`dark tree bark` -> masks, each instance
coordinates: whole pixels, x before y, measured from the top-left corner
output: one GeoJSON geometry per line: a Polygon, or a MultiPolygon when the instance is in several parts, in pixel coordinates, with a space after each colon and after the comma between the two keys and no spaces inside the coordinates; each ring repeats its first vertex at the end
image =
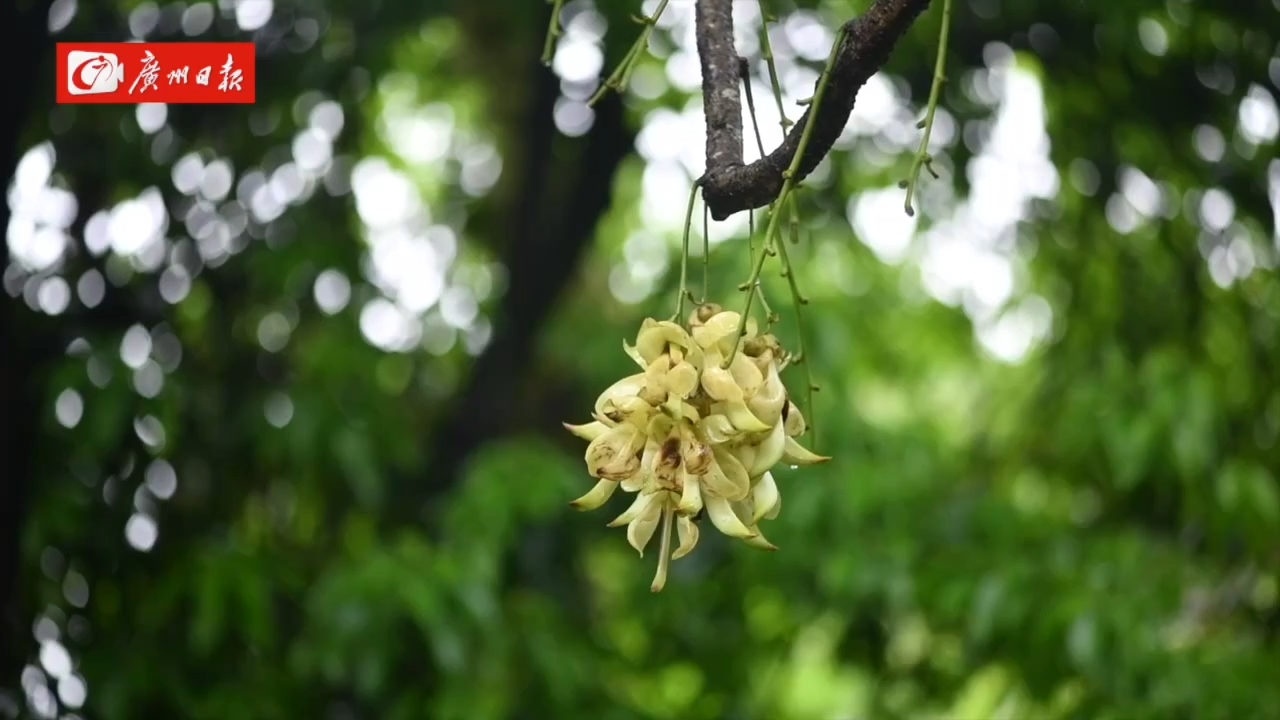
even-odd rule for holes
{"type": "Polygon", "coordinates": [[[701,63],[706,131],[706,172],[700,180],[703,198],[714,220],[724,220],[736,212],[761,207],[773,201],[782,189],[783,175],[794,157],[802,134],[809,121],[815,124],[794,182],[801,182],[825,157],[845,127],[862,85],[885,65],[896,42],[927,7],[931,0],[876,0],[863,16],[843,24],[844,38],[838,50],[822,103],[815,118],[807,110],[775,151],[747,166],[743,161],[743,132],[741,112],[739,58],[735,51],[732,12],[733,0],[696,0],[697,45],[701,63]]]}
{"type": "MultiPolygon", "coordinates": [[[[21,580],[22,551],[21,544],[31,486],[40,409],[40,385],[32,380],[42,363],[45,344],[33,331],[34,317],[21,301],[0,293],[0,495],[0,688],[14,685],[26,660],[30,642],[30,615],[26,611],[21,580]]],[[[22,150],[22,136],[40,99],[51,90],[42,86],[52,73],[36,72],[12,72],[5,105],[0,112],[0,172],[5,188],[12,178],[22,150]]],[[[42,0],[21,11],[13,0],[0,4],[0,29],[13,55],[47,67],[52,64],[51,43],[47,30],[49,2],[42,0]]],[[[5,234],[0,246],[0,273],[9,267],[10,259],[7,234],[11,215],[7,201],[0,199],[0,231],[5,234]]]]}

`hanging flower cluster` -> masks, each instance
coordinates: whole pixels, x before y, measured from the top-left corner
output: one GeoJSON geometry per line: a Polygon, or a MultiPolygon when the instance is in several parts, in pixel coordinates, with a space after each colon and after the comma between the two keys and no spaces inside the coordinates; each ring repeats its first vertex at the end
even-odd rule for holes
{"type": "Polygon", "coordinates": [[[660,591],[665,583],[669,560],[686,556],[699,539],[698,521],[705,515],[720,532],[762,549],[776,549],[759,530],[759,521],[777,517],[782,499],[770,470],[780,462],[802,466],[829,460],[801,446],[795,439],[807,429],[804,417],[788,396],[779,374],[790,358],[772,334],[759,334],[753,319],[740,337],[741,315],[707,303],[694,310],[686,327],[671,321],[644,320],[634,346],[624,343],[624,349],[644,371],[617,381],[597,398],[591,423],[564,427],[589,443],[585,455],[588,472],[599,482],[571,505],[581,510],[599,509],[618,489],[637,495],[631,505],[608,526],[627,526],[627,540],[640,554],[660,529],[660,559],[651,590],[660,591]],[[670,548],[673,526],[680,543],[673,553],[670,548]]]}

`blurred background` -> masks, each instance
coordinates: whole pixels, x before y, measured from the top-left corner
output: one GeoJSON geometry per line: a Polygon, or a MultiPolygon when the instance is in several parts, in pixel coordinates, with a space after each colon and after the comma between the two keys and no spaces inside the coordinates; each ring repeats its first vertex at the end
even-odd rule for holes
{"type": "MultiPolygon", "coordinates": [[[[843,137],[802,191],[800,242],[790,253],[804,292],[819,451],[835,456],[826,466],[778,472],[785,511],[764,529],[781,550],[770,555],[709,533],[657,596],[647,590],[654,566],[605,525],[626,501],[583,515],[566,504],[590,487],[578,441],[559,422],[585,422],[596,394],[634,367],[620,348],[644,319],[672,311],[686,198],[704,158],[692,0],[670,0],[627,92],[589,109],[583,101],[623,57],[658,2],[570,0],[551,68],[539,64],[551,7],[541,2],[7,0],[0,25],[13,54],[0,145],[6,192],[0,334],[0,718],[723,719],[1280,718],[1280,282],[1278,278],[1280,3],[956,0],[949,69],[932,145],[941,179],[923,179],[915,218],[902,211],[906,178],[933,69],[942,4],[936,0],[861,94],[843,137]],[[54,41],[255,40],[259,71],[256,106],[54,106],[54,41]]],[[[787,115],[798,117],[840,23],[867,8],[867,0],[765,0],[787,115]]],[[[737,308],[748,269],[745,212],[709,227],[712,296],[737,308]]],[[[756,105],[766,148],[781,137],[759,43],[760,5],[736,2],[739,51],[752,59],[756,105]]],[[[793,348],[796,326],[784,279],[769,265],[764,284],[793,348]]]]}

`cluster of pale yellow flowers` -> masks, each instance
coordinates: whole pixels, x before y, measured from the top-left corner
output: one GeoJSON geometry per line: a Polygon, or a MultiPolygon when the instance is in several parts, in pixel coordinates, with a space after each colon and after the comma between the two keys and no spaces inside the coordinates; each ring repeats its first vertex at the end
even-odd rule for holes
{"type": "Polygon", "coordinates": [[[790,400],[779,374],[790,358],[772,334],[759,334],[754,320],[748,321],[740,335],[741,315],[708,303],[695,309],[686,327],[671,321],[644,320],[634,346],[624,343],[624,349],[644,371],[620,380],[603,392],[595,403],[592,423],[564,426],[590,443],[584,455],[589,473],[599,482],[571,505],[584,511],[600,508],[618,489],[637,494],[632,504],[608,526],[627,526],[627,540],[641,554],[660,529],[660,561],[651,589],[656,592],[665,585],[669,560],[686,556],[699,539],[698,520],[705,515],[720,532],[762,549],[776,549],[759,531],[759,521],[777,517],[781,506],[781,495],[770,470],[780,462],[803,466],[829,460],[801,446],[795,439],[807,429],[803,414],[790,400]],[[671,551],[673,525],[680,544],[671,551]]]}

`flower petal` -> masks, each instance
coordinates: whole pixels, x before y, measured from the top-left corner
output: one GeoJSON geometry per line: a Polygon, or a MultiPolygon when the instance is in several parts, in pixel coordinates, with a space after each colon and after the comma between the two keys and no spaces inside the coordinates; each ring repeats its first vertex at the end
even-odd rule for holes
{"type": "Polygon", "coordinates": [[[661,508],[657,502],[659,493],[639,493],[629,507],[613,520],[606,525],[610,527],[617,527],[629,524],[638,517],[650,512],[652,508],[661,508]]]}
{"type": "Polygon", "coordinates": [[[774,467],[782,458],[789,438],[786,437],[784,426],[781,422],[776,422],[768,436],[757,446],[753,463],[747,467],[752,477],[757,477],[774,467]]]}
{"type": "Polygon", "coordinates": [[[771,363],[765,376],[761,387],[750,399],[747,404],[749,409],[766,424],[773,425],[781,420],[783,407],[787,401],[786,394],[786,388],[782,382],[776,365],[771,363]]]}
{"type": "Polygon", "coordinates": [[[734,445],[730,445],[726,446],[732,456],[738,460],[747,472],[748,477],[754,477],[758,474],[750,471],[754,466],[758,452],[758,448],[755,444],[746,442],[741,442],[734,445]]]}
{"type": "Polygon", "coordinates": [[[622,425],[607,431],[599,436],[589,444],[584,454],[589,474],[595,477],[616,480],[620,480],[634,473],[640,466],[639,453],[643,446],[644,436],[638,429],[630,425],[622,425]]]}
{"type": "Polygon", "coordinates": [[[714,455],[709,445],[700,438],[691,424],[683,423],[680,427],[680,437],[682,461],[683,468],[689,473],[695,475],[700,475],[705,473],[714,459],[714,455]]]}
{"type": "Polygon", "coordinates": [[[683,399],[687,398],[697,389],[699,380],[698,370],[690,362],[684,361],[673,366],[667,374],[666,381],[668,391],[683,399]]]}
{"type": "Polygon", "coordinates": [[[744,398],[742,388],[737,385],[731,372],[716,364],[704,369],[701,376],[701,385],[708,395],[714,400],[723,402],[736,401],[743,402],[744,398]]]}
{"type": "Polygon", "coordinates": [[[757,523],[765,517],[779,505],[781,498],[779,490],[771,473],[765,472],[756,482],[752,490],[752,522],[757,523]]]}
{"type": "Polygon", "coordinates": [[[743,540],[745,543],[753,547],[764,550],[773,551],[779,549],[769,541],[764,536],[755,525],[748,528],[756,534],[743,540]]]}
{"type": "Polygon", "coordinates": [[[604,404],[609,400],[617,400],[628,397],[635,397],[644,384],[644,373],[638,373],[618,380],[601,393],[597,400],[594,408],[596,412],[602,413],[604,404]]]}
{"type": "Polygon", "coordinates": [[[706,498],[707,514],[714,526],[724,534],[731,537],[743,539],[752,537],[755,533],[742,522],[731,506],[728,500],[719,496],[710,496],[706,498]]]}
{"type": "Polygon", "coordinates": [[[703,509],[703,501],[699,477],[686,472],[683,476],[683,489],[677,510],[683,515],[690,516],[695,515],[703,509]]]}
{"type": "Polygon", "coordinates": [[[652,509],[629,523],[627,529],[627,541],[643,558],[644,550],[656,531],[662,516],[662,505],[659,501],[651,505],[652,509]]]}
{"type": "Polygon", "coordinates": [[[561,423],[569,432],[578,437],[585,440],[590,441],[594,440],[608,430],[609,426],[599,421],[592,421],[592,422],[580,425],[576,425],[567,423],[561,423]]]}
{"type": "Polygon", "coordinates": [[[587,511],[597,509],[605,504],[619,487],[619,482],[602,478],[587,493],[571,502],[571,506],[578,510],[587,511]]]}
{"type": "Polygon", "coordinates": [[[810,465],[825,462],[831,459],[829,456],[823,456],[816,454],[800,445],[794,438],[788,437],[786,439],[783,459],[793,465],[810,465]]]}
{"type": "Polygon", "coordinates": [[[799,408],[792,402],[788,401],[787,406],[783,414],[787,435],[790,437],[796,437],[804,433],[807,428],[805,419],[799,408]]]}
{"type": "Polygon", "coordinates": [[[763,517],[764,519],[769,520],[776,519],[780,513],[783,503],[780,494],[773,506],[763,517]]]}
{"type": "Polygon", "coordinates": [[[647,366],[665,352],[668,344],[673,344],[688,348],[694,344],[688,332],[678,324],[668,321],[656,321],[646,320],[637,336],[636,349],[641,356],[647,366]]]}
{"type": "Polygon", "coordinates": [[[733,311],[721,311],[705,320],[701,325],[693,329],[692,336],[695,342],[705,350],[717,350],[726,355],[732,350],[738,331],[738,326],[741,320],[741,315],[733,311]]]}
{"type": "Polygon", "coordinates": [[[676,526],[679,542],[678,546],[672,555],[672,559],[679,559],[685,556],[695,548],[698,542],[700,534],[698,526],[690,517],[678,516],[676,526]]]}
{"type": "Polygon", "coordinates": [[[734,381],[742,391],[744,397],[749,398],[754,396],[763,386],[765,382],[765,377],[751,359],[739,352],[734,358],[728,369],[734,381]]]}
{"type": "Polygon", "coordinates": [[[624,340],[623,345],[624,352],[642,369],[646,367],[646,363],[635,346],[624,340]]]}
{"type": "Polygon", "coordinates": [[[741,463],[731,454],[720,446],[713,448],[716,461],[703,477],[704,491],[722,497],[732,500],[739,500],[746,497],[750,491],[750,479],[741,463]]]}
{"type": "Polygon", "coordinates": [[[712,414],[698,421],[698,428],[711,444],[724,444],[740,434],[726,415],[720,414],[712,414]]]}
{"type": "Polygon", "coordinates": [[[742,400],[724,402],[724,413],[738,430],[749,433],[769,431],[770,426],[755,416],[742,400]]]}

